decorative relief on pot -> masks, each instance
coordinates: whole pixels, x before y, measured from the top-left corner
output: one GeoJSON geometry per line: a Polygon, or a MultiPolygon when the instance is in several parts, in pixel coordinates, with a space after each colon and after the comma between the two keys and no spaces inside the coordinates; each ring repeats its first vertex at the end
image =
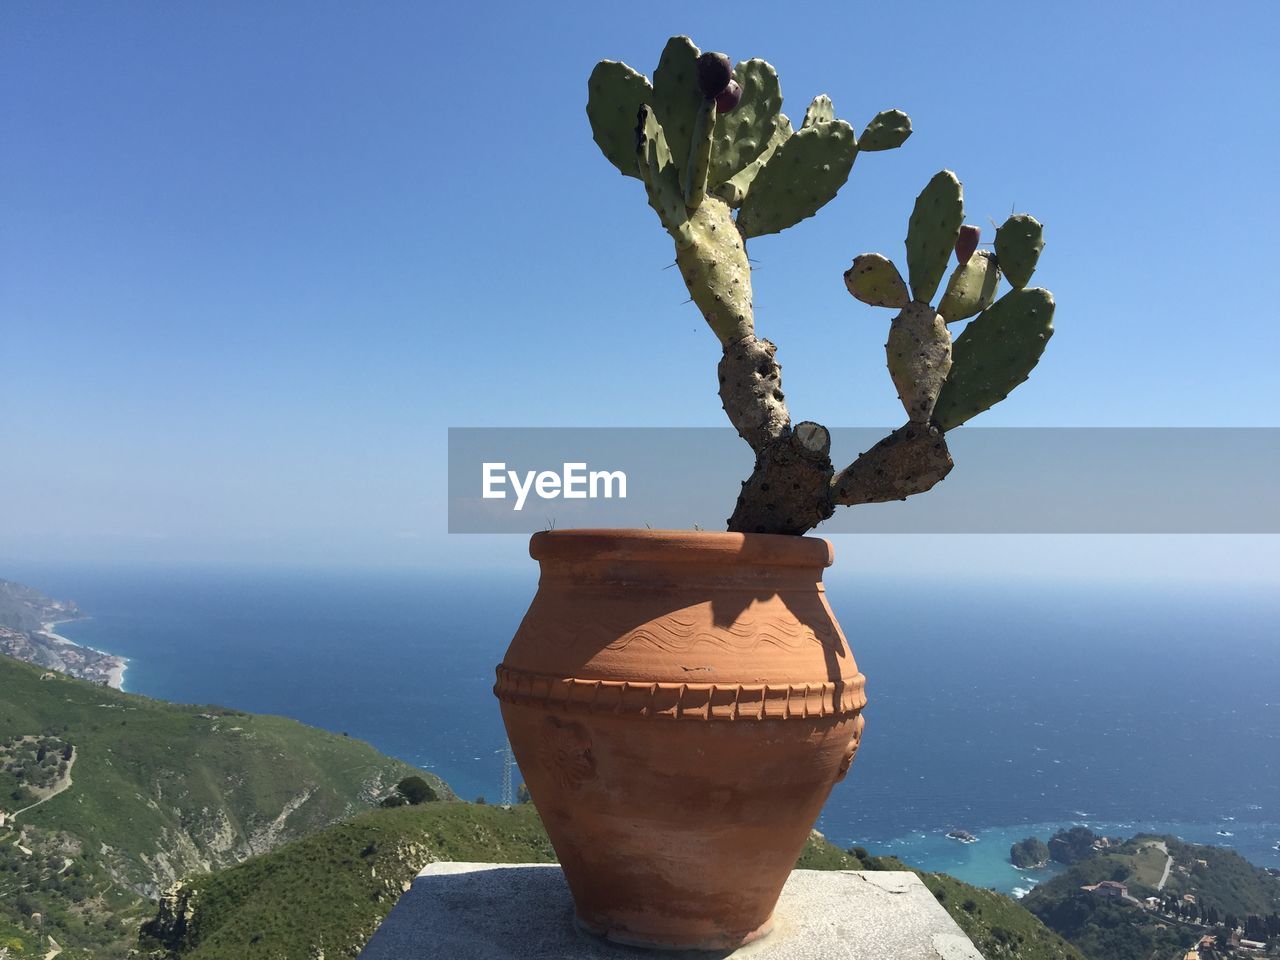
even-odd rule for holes
{"type": "Polygon", "coordinates": [[[865,724],[865,717],[859,714],[856,718],[852,735],[837,773],[836,782],[842,781],[847,775],[856,756],[865,724]]]}
{"type": "Polygon", "coordinates": [[[703,644],[735,653],[749,653],[764,644],[792,652],[814,644],[838,651],[843,646],[833,623],[820,621],[811,626],[792,617],[774,613],[758,614],[749,608],[742,611],[732,624],[707,629],[712,617],[686,609],[657,616],[638,626],[618,615],[594,611],[580,619],[559,614],[553,625],[544,628],[541,618],[528,618],[520,630],[524,642],[542,643],[544,629],[552,629],[558,642],[567,636],[613,651],[625,650],[634,644],[670,653],[686,653],[703,644]]]}
{"type": "Polygon", "coordinates": [[[646,682],[565,678],[537,674],[498,665],[494,694],[502,701],[519,705],[559,708],[646,718],[685,720],[746,720],[818,718],[858,713],[866,703],[863,675],[859,674],[851,679],[800,684],[761,684],[646,682]]]}
{"type": "Polygon", "coordinates": [[[543,725],[542,738],[539,751],[541,764],[562,788],[575,788],[596,778],[595,762],[591,748],[591,739],[585,728],[580,724],[553,716],[547,716],[543,725]]]}

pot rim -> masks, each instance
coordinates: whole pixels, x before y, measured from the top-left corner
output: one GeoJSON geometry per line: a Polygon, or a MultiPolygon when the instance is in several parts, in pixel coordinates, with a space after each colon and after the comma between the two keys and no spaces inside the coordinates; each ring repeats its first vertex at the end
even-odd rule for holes
{"type": "Polygon", "coordinates": [[[829,567],[833,561],[833,547],[826,538],[791,535],[678,530],[584,528],[536,532],[530,538],[529,553],[534,560],[579,562],[599,560],[668,563],[692,563],[729,566],[754,565],[769,567],[829,567]]]}

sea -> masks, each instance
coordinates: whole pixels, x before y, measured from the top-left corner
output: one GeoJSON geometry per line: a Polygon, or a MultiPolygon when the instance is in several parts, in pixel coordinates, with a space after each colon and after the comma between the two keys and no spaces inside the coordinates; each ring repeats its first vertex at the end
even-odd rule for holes
{"type": "MultiPolygon", "coordinates": [[[[1010,843],[1079,823],[1112,837],[1146,830],[1232,847],[1259,866],[1280,866],[1280,594],[1261,586],[1062,582],[900,581],[844,577],[838,571],[827,578],[828,594],[869,684],[866,737],[850,776],[834,790],[817,827],[841,847],[858,846],[1017,896],[1052,874],[1052,868],[1018,871],[1007,862],[1010,843]],[[953,829],[968,830],[978,841],[965,844],[945,837],[953,829]]],[[[76,642],[128,658],[125,689],[156,698],[279,714],[357,738],[443,777],[462,798],[500,799],[506,741],[491,688],[498,663],[536,587],[535,573],[318,572],[271,569],[63,568],[7,572],[54,597],[75,600],[91,618],[62,624],[57,631],[76,642]]]]}

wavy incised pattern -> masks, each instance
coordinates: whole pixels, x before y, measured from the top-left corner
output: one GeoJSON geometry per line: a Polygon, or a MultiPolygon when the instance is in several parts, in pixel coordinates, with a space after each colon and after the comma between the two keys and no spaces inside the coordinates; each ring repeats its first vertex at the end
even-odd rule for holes
{"type": "Polygon", "coordinates": [[[849,681],[826,681],[809,684],[739,684],[643,682],[616,680],[588,680],[535,674],[498,665],[494,694],[502,701],[518,705],[543,706],[644,718],[682,720],[729,720],[802,719],[857,715],[866,704],[863,675],[859,674],[849,681]]]}
{"type": "MultiPolygon", "coordinates": [[[[703,644],[735,653],[748,653],[763,645],[794,651],[815,644],[830,648],[840,647],[839,636],[833,624],[808,625],[794,618],[773,613],[759,614],[748,609],[740,613],[732,624],[711,628],[709,616],[686,610],[659,615],[635,626],[618,618],[593,614],[576,619],[561,616],[554,623],[555,638],[613,637],[610,641],[592,645],[617,652],[637,645],[679,654],[686,653],[703,644]]],[[[535,620],[529,620],[521,628],[522,639],[539,643],[543,627],[535,620]]]]}

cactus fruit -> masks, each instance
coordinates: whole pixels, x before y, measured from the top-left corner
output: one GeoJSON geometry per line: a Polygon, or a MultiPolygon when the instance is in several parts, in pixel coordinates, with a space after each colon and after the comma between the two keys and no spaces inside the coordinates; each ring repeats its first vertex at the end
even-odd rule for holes
{"type": "Polygon", "coordinates": [[[738,229],[746,238],[779,232],[812,215],[834,197],[847,180],[857,152],[852,128],[842,121],[833,121],[801,129],[780,145],[756,177],[742,204],[737,221],[738,229]]]}
{"type": "Polygon", "coordinates": [[[779,113],[775,119],[775,131],[764,151],[753,161],[716,189],[715,193],[732,207],[740,206],[756,177],[764,167],[778,147],[793,134],[791,122],[786,115],[779,113]]]}
{"type": "Polygon", "coordinates": [[[682,179],[685,173],[685,164],[693,141],[696,118],[704,100],[697,85],[699,50],[688,37],[671,37],[664,49],[653,77],[652,104],[682,179]]]}
{"type": "Polygon", "coordinates": [[[927,423],[932,416],[939,393],[952,365],[952,347],[950,334],[944,321],[927,302],[913,301],[901,310],[891,324],[886,350],[889,371],[910,421],[914,423],[927,423]]]}
{"type": "Polygon", "coordinates": [[[911,300],[906,286],[894,264],[880,254],[862,254],[854,259],[851,267],[844,275],[846,287],[855,298],[869,305],[899,309],[905,308],[911,300]]]}
{"type": "Polygon", "coordinates": [[[943,431],[953,429],[1002,400],[1017,386],[1026,380],[1040,358],[1053,332],[1054,298],[1043,288],[1023,288],[1009,291],[970,323],[954,342],[952,368],[935,405],[934,418],[943,431]]]}
{"type": "Polygon", "coordinates": [[[995,251],[1005,275],[1015,289],[1025,287],[1030,281],[1044,245],[1042,224],[1028,214],[1013,215],[997,230],[995,238],[995,251]]]}
{"type": "Polygon", "coordinates": [[[893,149],[901,146],[912,135],[910,118],[900,110],[888,110],[877,114],[867,126],[858,141],[860,149],[864,151],[879,151],[893,149]]]}
{"type": "Polygon", "coordinates": [[[962,266],[968,262],[976,250],[981,236],[981,231],[979,227],[965,224],[961,226],[955,247],[955,253],[958,264],[962,266]]]}
{"type": "Polygon", "coordinates": [[[623,63],[605,60],[597,64],[588,80],[588,100],[586,108],[595,141],[605,156],[623,175],[644,179],[636,163],[636,120],[640,106],[652,100],[652,89],[647,78],[623,63]]]}
{"type": "Polygon", "coordinates": [[[972,317],[988,307],[995,298],[1000,274],[999,266],[995,255],[987,251],[976,252],[965,262],[955,268],[938,307],[938,312],[948,324],[972,317]]]}
{"type": "Polygon", "coordinates": [[[763,60],[754,59],[740,63],[735,67],[734,76],[742,91],[740,101],[733,111],[719,114],[715,126],[709,186],[712,190],[729,179],[758,157],[765,150],[775,132],[775,118],[781,110],[782,98],[775,69],[763,60]]]}
{"type": "Polygon", "coordinates": [[[726,114],[736,109],[741,101],[743,92],[738,81],[731,79],[723,90],[716,96],[714,101],[719,113],[726,114]]]}
{"type": "Polygon", "coordinates": [[[955,246],[963,218],[963,201],[962,186],[955,174],[944,169],[934,176],[918,196],[910,219],[906,243],[909,285],[914,299],[923,302],[931,301],[943,276],[955,246]]]}
{"type": "Polygon", "coordinates": [[[726,54],[718,52],[705,52],[698,57],[696,65],[699,88],[704,98],[712,99],[719,95],[728,85],[732,77],[732,63],[726,54]]]}
{"type": "Polygon", "coordinates": [[[818,123],[830,122],[834,119],[834,108],[830,97],[824,93],[814,98],[807,109],[802,124],[802,130],[818,123]]]}

